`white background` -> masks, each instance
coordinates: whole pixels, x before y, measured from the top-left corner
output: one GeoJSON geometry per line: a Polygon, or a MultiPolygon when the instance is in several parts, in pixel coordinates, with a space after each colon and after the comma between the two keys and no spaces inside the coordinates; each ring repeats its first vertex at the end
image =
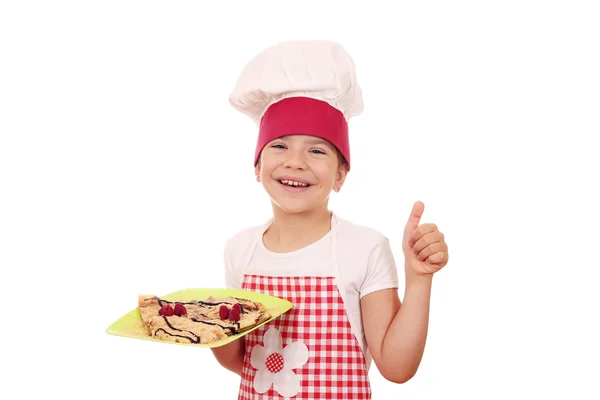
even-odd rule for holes
{"type": "Polygon", "coordinates": [[[252,161],[257,131],[251,120],[228,106],[228,96],[245,63],[263,48],[285,39],[326,39],[340,42],[355,60],[366,111],[351,121],[352,170],[342,191],[332,197],[329,207],[348,220],[376,228],[390,238],[399,267],[403,267],[402,232],[414,201],[426,203],[422,223],[435,222],[448,241],[451,262],[434,277],[428,343],[419,371],[411,381],[400,386],[384,380],[375,367],[370,371],[375,399],[519,399],[546,398],[599,399],[599,361],[598,292],[600,198],[598,192],[600,113],[600,14],[591,1],[413,2],[409,4],[329,2],[220,2],[218,6],[193,2],[119,1],[91,2],[4,2],[0,9],[0,254],[2,306],[2,388],[17,399],[57,394],[61,399],[237,398],[238,378],[220,367],[209,350],[162,344],[109,335],[104,331],[115,320],[136,306],[138,293],[165,294],[188,287],[223,287],[222,251],[225,240],[239,230],[265,221],[271,214],[269,199],[253,176],[252,161]]]}

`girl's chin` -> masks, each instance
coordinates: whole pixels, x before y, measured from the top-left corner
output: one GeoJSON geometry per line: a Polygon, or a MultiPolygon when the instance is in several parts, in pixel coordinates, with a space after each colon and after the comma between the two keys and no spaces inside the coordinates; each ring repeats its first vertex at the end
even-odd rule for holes
{"type": "Polygon", "coordinates": [[[321,203],[317,202],[298,201],[289,200],[291,199],[272,198],[273,203],[277,205],[280,209],[287,213],[291,214],[295,214],[307,212],[317,209],[321,203]]]}

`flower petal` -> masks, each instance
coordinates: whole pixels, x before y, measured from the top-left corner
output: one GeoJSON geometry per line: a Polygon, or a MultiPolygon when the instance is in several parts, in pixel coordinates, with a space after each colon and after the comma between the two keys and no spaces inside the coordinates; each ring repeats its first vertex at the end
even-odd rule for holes
{"type": "Polygon", "coordinates": [[[268,391],[273,383],[274,379],[274,374],[270,372],[266,369],[259,369],[256,374],[254,378],[253,386],[256,392],[260,393],[264,393],[268,391]]]}
{"type": "Polygon", "coordinates": [[[304,343],[300,342],[294,342],[283,348],[282,355],[284,359],[284,369],[289,370],[299,368],[303,366],[307,362],[309,358],[309,352],[307,347],[304,343]]]}
{"type": "Polygon", "coordinates": [[[300,388],[300,379],[293,371],[289,370],[282,370],[282,371],[274,375],[274,388],[281,396],[286,397],[290,397],[294,396],[299,392],[300,388]]]}
{"type": "Polygon", "coordinates": [[[280,332],[276,328],[272,327],[264,334],[263,341],[266,351],[267,356],[273,353],[281,353],[282,349],[282,337],[280,332]]]}
{"type": "Polygon", "coordinates": [[[262,346],[258,344],[253,347],[251,355],[251,364],[253,368],[258,369],[265,369],[266,363],[266,358],[267,356],[265,348],[262,346]]]}

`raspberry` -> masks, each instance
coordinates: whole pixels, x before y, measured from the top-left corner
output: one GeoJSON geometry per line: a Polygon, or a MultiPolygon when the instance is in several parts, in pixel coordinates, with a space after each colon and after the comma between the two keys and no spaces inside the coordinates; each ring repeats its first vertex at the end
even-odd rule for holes
{"type": "Polygon", "coordinates": [[[235,309],[237,309],[240,314],[241,312],[241,305],[238,303],[237,303],[232,306],[232,310],[235,309]]]}
{"type": "Polygon", "coordinates": [[[219,313],[221,320],[227,320],[230,314],[230,312],[227,306],[222,304],[219,310],[219,313]]]}
{"type": "Polygon", "coordinates": [[[238,322],[240,319],[240,313],[239,308],[233,307],[229,313],[229,319],[233,321],[238,322]]]}
{"type": "Polygon", "coordinates": [[[164,316],[173,316],[174,314],[174,310],[170,304],[166,304],[158,311],[159,315],[164,316]]]}
{"type": "Polygon", "coordinates": [[[178,316],[187,315],[187,310],[183,304],[181,304],[177,303],[174,308],[174,314],[178,316]]]}

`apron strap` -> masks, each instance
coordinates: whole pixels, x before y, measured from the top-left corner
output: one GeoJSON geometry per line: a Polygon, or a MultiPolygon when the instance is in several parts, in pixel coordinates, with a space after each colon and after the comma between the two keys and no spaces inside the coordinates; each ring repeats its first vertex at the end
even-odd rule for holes
{"type": "MultiPolygon", "coordinates": [[[[351,330],[357,341],[361,349],[363,349],[363,339],[356,325],[352,323],[352,319],[347,312],[348,307],[346,287],[342,278],[341,270],[338,259],[338,247],[337,236],[339,220],[333,213],[331,225],[331,250],[332,266],[335,282],[345,307],[347,316],[350,324],[351,330]]],[[[367,347],[366,352],[362,351],[364,356],[367,369],[369,369],[371,357],[367,347]]],[[[360,302],[358,306],[360,310],[360,302]]]]}
{"type": "Polygon", "coordinates": [[[338,226],[337,226],[339,222],[337,216],[332,212],[330,239],[330,248],[332,271],[331,271],[334,277],[336,286],[337,286],[341,296],[344,304],[347,304],[346,299],[345,285],[343,281],[337,253],[338,248],[337,237],[338,226]]]}

